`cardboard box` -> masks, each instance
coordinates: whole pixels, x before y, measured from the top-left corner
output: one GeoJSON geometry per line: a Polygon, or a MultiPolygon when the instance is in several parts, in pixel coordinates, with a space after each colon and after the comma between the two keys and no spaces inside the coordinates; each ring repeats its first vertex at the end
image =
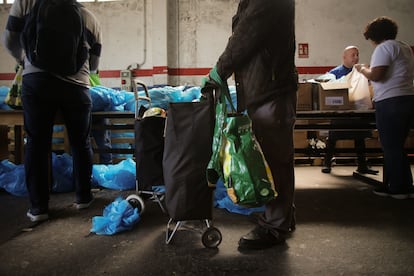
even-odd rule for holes
{"type": "Polygon", "coordinates": [[[294,132],[294,147],[297,148],[301,149],[305,149],[309,146],[309,142],[307,136],[307,131],[305,130],[298,130],[294,132]]]}
{"type": "Polygon", "coordinates": [[[298,85],[297,98],[297,111],[311,111],[313,107],[312,101],[313,97],[312,95],[313,87],[312,83],[307,82],[309,83],[303,82],[305,83],[299,83],[298,85]]]}
{"type": "Polygon", "coordinates": [[[318,105],[318,110],[348,110],[352,108],[349,102],[348,92],[349,88],[349,83],[327,82],[322,83],[317,83],[317,91],[315,94],[318,105]]]}

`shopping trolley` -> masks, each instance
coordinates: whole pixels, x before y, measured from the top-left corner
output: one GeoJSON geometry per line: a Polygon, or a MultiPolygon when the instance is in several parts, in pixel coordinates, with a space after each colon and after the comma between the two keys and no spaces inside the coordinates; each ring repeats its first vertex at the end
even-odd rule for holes
{"type": "Polygon", "coordinates": [[[162,164],[164,145],[165,112],[160,108],[156,108],[152,107],[150,98],[147,86],[143,83],[135,80],[132,84],[135,100],[135,119],[134,123],[135,137],[136,186],[136,193],[128,196],[126,199],[132,206],[138,208],[140,214],[144,212],[145,208],[144,200],[150,200],[157,203],[165,214],[166,212],[163,202],[165,197],[165,190],[164,185],[162,164]],[[138,91],[138,86],[142,87],[146,96],[139,96],[138,91]]]}
{"type": "Polygon", "coordinates": [[[208,186],[206,174],[207,166],[211,157],[214,126],[214,107],[213,90],[204,87],[202,91],[203,98],[198,102],[169,103],[165,134],[165,140],[163,160],[163,169],[165,188],[165,205],[170,218],[167,224],[166,243],[169,244],[177,231],[184,222],[191,220],[201,220],[205,222],[206,228],[202,235],[202,244],[208,248],[215,248],[221,243],[222,237],[220,231],[211,225],[213,204],[213,188],[208,186]]]}

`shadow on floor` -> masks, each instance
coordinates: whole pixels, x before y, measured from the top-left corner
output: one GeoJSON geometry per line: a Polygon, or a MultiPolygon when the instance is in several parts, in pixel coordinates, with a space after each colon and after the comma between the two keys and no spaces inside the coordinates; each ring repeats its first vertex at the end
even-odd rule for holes
{"type": "Polygon", "coordinates": [[[238,239],[254,226],[252,217],[236,214],[220,209],[213,209],[213,224],[222,232],[223,240],[218,249],[208,249],[203,247],[197,222],[177,231],[170,245],[165,244],[165,234],[168,216],[164,214],[156,203],[149,202],[140,222],[132,230],[111,236],[89,235],[92,217],[102,215],[103,208],[120,195],[125,196],[134,192],[102,190],[95,193],[96,200],[89,210],[79,211],[72,207],[73,193],[51,195],[51,211],[49,220],[34,227],[25,216],[28,205],[27,198],[14,197],[4,192],[0,193],[0,275],[196,275],[408,275],[414,275],[414,238],[412,234],[414,227],[414,200],[396,200],[378,197],[372,194],[372,187],[352,177],[352,167],[336,167],[330,175],[320,174],[320,167],[300,166],[296,168],[296,183],[297,229],[284,245],[264,250],[240,252],[237,247],[238,239]]]}

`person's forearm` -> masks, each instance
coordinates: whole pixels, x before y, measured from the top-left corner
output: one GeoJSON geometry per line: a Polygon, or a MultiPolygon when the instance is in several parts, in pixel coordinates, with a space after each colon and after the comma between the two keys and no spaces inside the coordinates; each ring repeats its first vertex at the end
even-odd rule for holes
{"type": "Polygon", "coordinates": [[[380,66],[372,68],[369,67],[369,66],[362,64],[356,64],[355,66],[356,70],[362,74],[369,80],[376,82],[378,82],[384,79],[386,75],[387,69],[388,71],[388,66],[380,66]]]}
{"type": "Polygon", "coordinates": [[[17,63],[22,64],[24,59],[24,56],[23,51],[21,47],[20,40],[20,34],[6,30],[5,30],[2,37],[2,43],[8,52],[16,59],[17,63]]]}
{"type": "Polygon", "coordinates": [[[92,73],[96,73],[98,69],[99,65],[99,60],[100,60],[98,56],[91,54],[89,60],[90,72],[92,73]]]}
{"type": "Polygon", "coordinates": [[[372,73],[369,67],[367,67],[364,65],[363,64],[360,68],[360,70],[357,69],[358,71],[368,79],[371,80],[371,75],[372,73]]]}

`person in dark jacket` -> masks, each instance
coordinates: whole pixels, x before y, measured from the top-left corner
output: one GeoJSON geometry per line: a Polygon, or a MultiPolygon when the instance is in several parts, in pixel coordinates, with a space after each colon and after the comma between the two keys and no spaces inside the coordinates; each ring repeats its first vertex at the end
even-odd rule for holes
{"type": "Polygon", "coordinates": [[[234,72],[237,92],[237,110],[242,111],[247,110],[252,122],[253,130],[261,146],[274,178],[278,197],[267,204],[264,213],[259,216],[258,225],[250,232],[239,240],[239,248],[258,249],[283,243],[287,234],[295,228],[294,209],[294,157],[293,132],[296,115],[296,95],[298,78],[294,60],[295,48],[295,13],[294,0],[241,0],[236,14],[233,18],[232,28],[233,32],[224,51],[219,58],[215,67],[221,79],[226,81],[234,72]]]}

